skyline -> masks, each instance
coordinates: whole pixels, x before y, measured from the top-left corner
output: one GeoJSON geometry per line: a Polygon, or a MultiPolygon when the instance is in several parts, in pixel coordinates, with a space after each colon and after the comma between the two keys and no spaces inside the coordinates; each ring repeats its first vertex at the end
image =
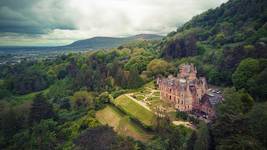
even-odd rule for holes
{"type": "Polygon", "coordinates": [[[165,35],[170,32],[175,30],[180,26],[191,19],[192,17],[212,8],[217,7],[228,0],[186,0],[188,1],[180,0],[108,0],[110,1],[102,0],[62,0],[58,1],[54,0],[8,0],[10,1],[0,0],[0,45],[4,46],[53,46],[70,44],[74,41],[99,36],[121,37],[139,34],[154,34],[165,35]]]}

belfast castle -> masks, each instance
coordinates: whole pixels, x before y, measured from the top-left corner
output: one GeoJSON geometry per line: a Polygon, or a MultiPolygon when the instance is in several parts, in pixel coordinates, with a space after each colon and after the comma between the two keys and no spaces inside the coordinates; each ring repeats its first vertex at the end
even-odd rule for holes
{"type": "Polygon", "coordinates": [[[192,64],[182,64],[179,68],[179,73],[176,78],[170,75],[168,78],[158,78],[157,81],[160,91],[160,98],[165,101],[172,104],[174,108],[178,109],[179,111],[190,112],[197,112],[205,115],[210,118],[213,118],[215,115],[215,105],[223,100],[223,96],[222,98],[220,91],[208,89],[208,85],[206,79],[203,77],[197,78],[197,71],[196,67],[192,64]]]}

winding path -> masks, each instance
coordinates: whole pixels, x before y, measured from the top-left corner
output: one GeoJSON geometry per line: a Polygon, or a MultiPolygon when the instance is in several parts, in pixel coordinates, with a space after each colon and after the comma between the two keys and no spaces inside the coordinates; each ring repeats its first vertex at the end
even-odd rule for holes
{"type": "Polygon", "coordinates": [[[146,109],[152,112],[152,111],[146,104],[146,103],[139,101],[136,99],[132,97],[133,93],[124,94],[126,95],[126,96],[134,101],[145,108],[146,109]]]}

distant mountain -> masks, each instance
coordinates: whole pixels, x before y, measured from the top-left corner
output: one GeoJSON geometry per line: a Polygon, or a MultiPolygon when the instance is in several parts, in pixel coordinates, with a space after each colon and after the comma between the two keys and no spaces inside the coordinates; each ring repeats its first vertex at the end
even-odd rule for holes
{"type": "Polygon", "coordinates": [[[95,49],[112,48],[117,47],[124,44],[134,41],[143,40],[158,40],[162,39],[162,36],[153,34],[141,34],[133,36],[120,38],[116,37],[94,37],[89,39],[81,40],[76,41],[69,45],[65,46],[66,47],[70,48],[85,49],[85,48],[90,49],[95,49]]]}
{"type": "Polygon", "coordinates": [[[115,48],[120,46],[126,44],[136,41],[147,40],[160,40],[164,37],[163,36],[152,34],[141,34],[137,35],[123,38],[111,37],[94,37],[89,39],[81,40],[76,41],[69,45],[63,46],[45,46],[41,47],[35,46],[0,46],[0,54],[9,54],[22,53],[20,54],[29,53],[44,53],[51,52],[55,53],[60,52],[74,52],[85,51],[89,49],[97,50],[98,49],[111,48],[115,48]]]}

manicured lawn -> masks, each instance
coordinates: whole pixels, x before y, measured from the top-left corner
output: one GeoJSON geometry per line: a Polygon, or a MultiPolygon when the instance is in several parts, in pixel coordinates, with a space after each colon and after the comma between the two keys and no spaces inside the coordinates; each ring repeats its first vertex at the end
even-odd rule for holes
{"type": "Polygon", "coordinates": [[[142,101],[145,97],[142,95],[136,95],[136,99],[140,101],[142,101]]]}
{"type": "Polygon", "coordinates": [[[154,95],[156,96],[160,96],[160,92],[155,92],[154,95]]]}
{"type": "Polygon", "coordinates": [[[127,136],[133,137],[134,139],[142,141],[146,141],[152,137],[152,135],[147,133],[147,132],[138,125],[132,121],[130,119],[127,115],[125,115],[119,111],[116,107],[110,105],[104,108],[105,109],[100,110],[96,113],[96,117],[101,124],[106,124],[114,128],[115,131],[122,135],[127,136]]]}
{"type": "Polygon", "coordinates": [[[153,97],[149,97],[148,100],[151,101],[161,101],[160,98],[161,97],[151,96],[153,97]]]}
{"type": "Polygon", "coordinates": [[[150,90],[145,88],[145,89],[142,90],[137,93],[137,94],[144,95],[150,94],[152,92],[150,90]]]}
{"type": "Polygon", "coordinates": [[[122,95],[115,99],[113,103],[118,107],[121,108],[121,109],[132,117],[138,120],[142,123],[147,126],[152,126],[152,123],[154,118],[154,114],[129,98],[127,96],[123,95],[122,95]]]}

